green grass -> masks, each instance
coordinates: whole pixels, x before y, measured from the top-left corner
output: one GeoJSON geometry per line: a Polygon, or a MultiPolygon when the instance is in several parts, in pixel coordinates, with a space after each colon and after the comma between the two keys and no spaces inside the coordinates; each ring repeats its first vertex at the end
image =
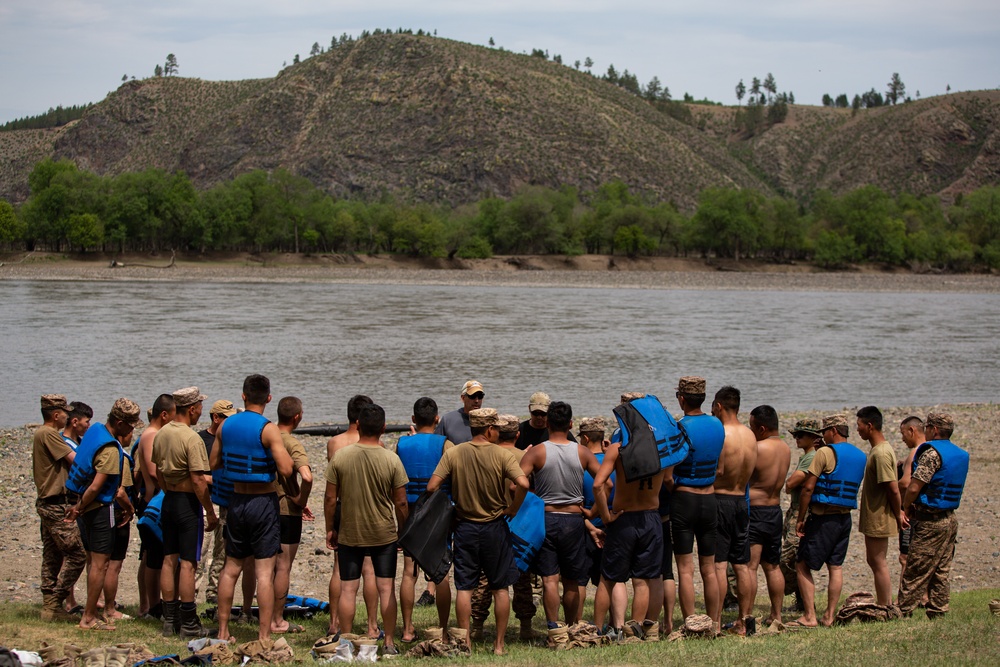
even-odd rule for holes
{"type": "MultiPolygon", "coordinates": [[[[951,611],[945,618],[932,622],[921,616],[889,623],[856,625],[840,628],[792,632],[777,636],[744,639],[731,637],[714,640],[688,640],[670,643],[623,645],[555,652],[539,646],[527,646],[515,640],[516,620],[508,632],[508,655],[499,659],[491,655],[491,644],[475,646],[472,657],[455,661],[470,665],[557,665],[572,666],[644,664],[673,665],[700,664],[765,664],[769,667],[800,665],[848,667],[852,665],[897,664],[912,667],[947,664],[997,665],[1000,642],[1000,617],[991,616],[986,604],[1000,595],[1000,588],[958,593],[952,597],[951,611]]],[[[46,624],[38,620],[39,606],[6,602],[0,609],[0,645],[32,651],[40,647],[42,639],[50,643],[70,641],[84,648],[130,641],[144,644],[155,653],[187,653],[180,639],[163,639],[159,634],[159,624],[137,621],[119,622],[117,632],[86,632],[69,625],[46,624]]],[[[306,633],[286,636],[295,651],[297,661],[310,662],[309,649],[314,640],[325,634],[329,616],[324,614],[303,622],[306,633]]],[[[256,627],[238,624],[233,631],[240,643],[256,638],[256,627]]],[[[418,629],[433,624],[433,608],[418,608],[415,615],[418,629]]],[[[486,628],[488,641],[492,626],[489,621],[486,628]]],[[[540,618],[535,619],[536,628],[542,625],[540,618]]]]}

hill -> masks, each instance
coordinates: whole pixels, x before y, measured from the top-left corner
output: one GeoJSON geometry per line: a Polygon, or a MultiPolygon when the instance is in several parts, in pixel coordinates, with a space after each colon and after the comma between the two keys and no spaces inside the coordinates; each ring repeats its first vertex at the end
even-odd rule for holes
{"type": "Polygon", "coordinates": [[[127,82],[76,121],[56,130],[24,130],[0,133],[0,197],[19,202],[27,197],[27,173],[41,157],[68,158],[99,174],[114,174],[151,167],[186,171],[199,187],[207,187],[250,170],[282,167],[306,177],[334,195],[375,198],[388,191],[406,199],[460,204],[489,195],[509,196],[528,184],[589,188],[619,178],[636,191],[690,211],[703,188],[728,185],[804,197],[818,187],[841,193],[870,182],[889,190],[948,195],[998,181],[997,132],[1000,115],[1000,92],[967,93],[852,113],[848,111],[792,105],[787,121],[748,139],[733,133],[733,107],[692,107],[693,123],[682,123],[614,85],[549,60],[425,36],[384,33],[349,42],[286,69],[273,79],[219,82],[170,77],[127,82]]]}

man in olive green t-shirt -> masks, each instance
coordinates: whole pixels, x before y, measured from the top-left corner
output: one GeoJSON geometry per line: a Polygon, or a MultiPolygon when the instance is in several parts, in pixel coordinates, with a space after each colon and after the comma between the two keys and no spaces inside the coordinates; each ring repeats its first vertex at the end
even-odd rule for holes
{"type": "Polygon", "coordinates": [[[385,429],[385,412],[377,404],[368,404],[361,409],[358,421],[359,442],[341,449],[331,461],[326,472],[327,483],[324,504],[328,548],[338,550],[341,585],[338,614],[340,630],[350,630],[353,626],[359,581],[365,556],[370,556],[374,568],[385,635],[384,655],[399,655],[393,641],[397,617],[397,604],[394,583],[396,573],[398,532],[403,528],[408,517],[406,486],[409,480],[399,456],[383,448],[379,440],[385,429]],[[333,519],[339,502],[351,510],[343,512],[339,530],[334,530],[333,519]]]}
{"type": "Polygon", "coordinates": [[[822,443],[821,422],[817,419],[804,419],[796,422],[795,427],[789,430],[795,441],[796,446],[801,452],[795,471],[787,478],[784,489],[791,499],[784,518],[781,562],[780,566],[785,579],[785,595],[795,594],[795,611],[803,611],[798,587],[796,567],[799,539],[795,529],[799,510],[801,488],[815,454],[816,447],[822,443]]]}
{"type": "Polygon", "coordinates": [[[864,535],[867,561],[873,572],[877,603],[886,607],[892,603],[891,578],[886,558],[889,538],[897,536],[902,523],[901,499],[897,482],[895,453],[882,434],[883,414],[874,406],[865,406],[857,412],[857,430],[860,437],[872,446],[867,458],[860,501],[859,531],[864,535]]]}

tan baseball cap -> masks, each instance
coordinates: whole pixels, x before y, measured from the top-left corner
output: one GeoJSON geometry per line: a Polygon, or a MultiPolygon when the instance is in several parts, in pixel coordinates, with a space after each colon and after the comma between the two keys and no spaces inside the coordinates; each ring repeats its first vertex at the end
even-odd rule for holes
{"type": "Polygon", "coordinates": [[[217,414],[223,415],[227,417],[232,416],[237,413],[237,411],[232,401],[222,399],[214,402],[209,413],[210,415],[217,414]]]}
{"type": "Polygon", "coordinates": [[[632,400],[638,399],[645,398],[646,394],[645,392],[625,392],[621,394],[620,401],[622,404],[630,402],[632,400]]]}
{"type": "Polygon", "coordinates": [[[533,393],[529,399],[529,412],[541,411],[548,413],[547,412],[551,403],[551,398],[544,392],[540,391],[533,393]]]}
{"type": "Polygon", "coordinates": [[[466,396],[470,396],[478,392],[481,392],[485,393],[483,386],[478,380],[468,380],[463,386],[461,395],[466,396]]]}

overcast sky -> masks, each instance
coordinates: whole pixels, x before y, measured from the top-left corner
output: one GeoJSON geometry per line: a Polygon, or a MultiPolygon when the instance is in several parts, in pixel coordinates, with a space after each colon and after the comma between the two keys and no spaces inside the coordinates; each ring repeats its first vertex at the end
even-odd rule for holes
{"type": "Polygon", "coordinates": [[[700,2],[657,0],[269,0],[0,0],[0,122],[45,111],[50,107],[100,101],[121,83],[122,74],[146,78],[168,53],[176,53],[180,75],[215,80],[272,77],[298,53],[305,59],[314,41],[326,48],[332,36],[382,27],[434,30],[442,37],[486,46],[491,36],[498,46],[517,52],[540,48],[562,56],[565,64],[592,57],[596,74],[605,72],[609,64],[635,73],[643,85],[656,74],[677,100],[686,92],[733,105],[735,83],[774,73],[779,90],[794,92],[797,103],[820,104],[822,95],[884,90],[893,72],[899,72],[911,97],[943,94],[949,84],[953,91],[1000,88],[1000,3],[995,0],[799,0],[704,0],[700,2]]]}

